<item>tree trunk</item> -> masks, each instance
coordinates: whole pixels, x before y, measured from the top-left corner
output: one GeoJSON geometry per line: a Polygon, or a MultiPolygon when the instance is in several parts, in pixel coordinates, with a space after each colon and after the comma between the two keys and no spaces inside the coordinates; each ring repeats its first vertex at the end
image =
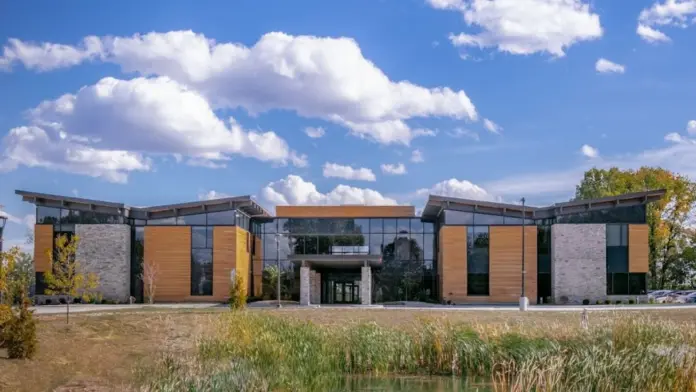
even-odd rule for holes
{"type": "Polygon", "coordinates": [[[70,301],[68,298],[66,301],[67,310],[66,315],[66,324],[69,324],[69,317],[70,301]]]}

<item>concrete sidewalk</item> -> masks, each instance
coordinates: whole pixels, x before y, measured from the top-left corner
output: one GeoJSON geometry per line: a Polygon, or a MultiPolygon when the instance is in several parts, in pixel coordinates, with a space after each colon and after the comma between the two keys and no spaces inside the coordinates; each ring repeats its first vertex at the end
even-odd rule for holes
{"type": "MultiPolygon", "coordinates": [[[[349,309],[359,309],[367,311],[378,309],[398,311],[482,311],[486,312],[493,311],[520,311],[517,305],[462,305],[456,306],[429,304],[425,306],[409,305],[374,305],[370,306],[356,305],[313,305],[308,307],[295,304],[283,303],[283,309],[304,310],[310,311],[320,309],[344,310],[349,309]]],[[[166,304],[101,305],[81,304],[70,305],[70,313],[99,313],[130,310],[137,311],[151,309],[163,310],[168,309],[176,310],[185,309],[222,309],[227,308],[228,304],[214,303],[174,303],[166,304]]],[[[528,312],[579,312],[586,309],[590,312],[595,311],[626,311],[659,310],[696,309],[696,304],[681,305],[675,304],[649,305],[569,305],[564,306],[546,305],[532,305],[528,307],[528,312]]],[[[30,308],[38,315],[64,314],[66,310],[66,305],[45,305],[30,308]]],[[[274,303],[267,306],[249,306],[250,309],[259,308],[276,308],[274,303]]]]}

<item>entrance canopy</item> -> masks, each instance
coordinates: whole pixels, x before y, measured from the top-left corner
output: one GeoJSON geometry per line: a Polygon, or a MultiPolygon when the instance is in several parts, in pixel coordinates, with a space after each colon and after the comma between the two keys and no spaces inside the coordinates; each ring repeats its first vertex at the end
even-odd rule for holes
{"type": "Polygon", "coordinates": [[[295,264],[300,265],[304,262],[315,268],[358,268],[363,266],[366,264],[371,267],[380,267],[382,264],[382,255],[365,255],[341,254],[339,255],[293,255],[289,256],[289,260],[295,264]]]}

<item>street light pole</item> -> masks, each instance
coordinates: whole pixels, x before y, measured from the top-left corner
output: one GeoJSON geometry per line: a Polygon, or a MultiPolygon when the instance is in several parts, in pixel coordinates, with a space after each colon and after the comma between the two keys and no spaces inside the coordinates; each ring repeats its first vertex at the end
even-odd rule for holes
{"type": "Polygon", "coordinates": [[[528,306],[528,300],[526,296],[526,279],[525,250],[526,224],[526,210],[525,199],[524,196],[521,200],[522,206],[522,213],[523,217],[522,228],[522,281],[521,286],[520,309],[522,311],[526,311],[528,306]]]}
{"type": "Polygon", "coordinates": [[[2,252],[3,248],[3,234],[4,228],[8,218],[2,210],[2,205],[0,205],[0,252],[2,252]]]}

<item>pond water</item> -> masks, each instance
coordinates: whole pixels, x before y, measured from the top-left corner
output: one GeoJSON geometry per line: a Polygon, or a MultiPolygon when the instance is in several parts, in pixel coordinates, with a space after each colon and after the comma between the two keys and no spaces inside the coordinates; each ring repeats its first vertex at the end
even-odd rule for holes
{"type": "Polygon", "coordinates": [[[484,383],[477,383],[453,377],[425,377],[421,376],[417,377],[407,377],[347,377],[341,380],[337,380],[337,385],[329,387],[331,390],[340,391],[370,391],[399,392],[465,392],[491,392],[492,388],[484,383]]]}

